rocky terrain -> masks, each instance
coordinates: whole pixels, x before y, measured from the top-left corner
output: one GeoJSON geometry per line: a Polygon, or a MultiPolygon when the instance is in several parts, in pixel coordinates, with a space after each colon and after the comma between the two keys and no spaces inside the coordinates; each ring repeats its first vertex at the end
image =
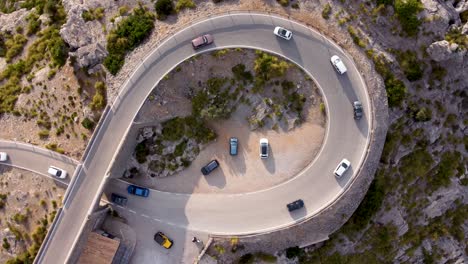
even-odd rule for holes
{"type": "MultiPolygon", "coordinates": [[[[1,39],[0,43],[1,97],[0,137],[36,143],[75,157],[79,156],[107,98],[111,102],[124,82],[139,63],[160,41],[193,20],[229,10],[244,10],[267,11],[287,16],[312,26],[330,37],[352,54],[359,66],[372,66],[385,83],[389,98],[391,126],[387,139],[380,168],[361,206],[345,226],[327,242],[304,250],[292,248],[278,254],[280,262],[365,263],[383,262],[442,263],[464,263],[467,258],[467,178],[466,171],[468,142],[466,125],[468,74],[467,60],[468,2],[464,0],[407,0],[332,1],[284,0],[250,0],[194,1],[196,6],[168,16],[165,21],[154,21],[154,28],[142,44],[125,54],[125,63],[114,77],[101,65],[109,52],[107,38],[117,25],[128,17],[137,3],[133,1],[90,1],[70,0],[56,1],[41,10],[29,1],[7,1],[0,2],[1,39]],[[96,82],[105,82],[104,87],[96,82]],[[39,34],[40,30],[50,29],[39,34]]],[[[246,254],[242,262],[271,258],[264,255],[246,254]]],[[[154,12],[154,4],[150,1],[140,1],[150,12],[154,12]]],[[[219,249],[218,259],[228,258],[229,253],[219,249]]]]}

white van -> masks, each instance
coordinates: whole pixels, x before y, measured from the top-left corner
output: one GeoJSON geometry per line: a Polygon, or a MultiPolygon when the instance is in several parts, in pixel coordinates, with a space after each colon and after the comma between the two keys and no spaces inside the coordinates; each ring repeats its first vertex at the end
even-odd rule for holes
{"type": "Polygon", "coordinates": [[[342,74],[346,73],[347,69],[346,67],[340,58],[336,55],[335,55],[331,57],[331,62],[334,67],[338,73],[342,74]]]}

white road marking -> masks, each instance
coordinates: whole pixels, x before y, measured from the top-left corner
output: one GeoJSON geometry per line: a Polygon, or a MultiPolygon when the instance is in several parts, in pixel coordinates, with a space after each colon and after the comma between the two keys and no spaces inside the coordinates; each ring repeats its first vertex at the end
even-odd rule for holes
{"type": "Polygon", "coordinates": [[[128,211],[134,214],[136,214],[136,211],[132,210],[129,209],[128,211]]]}
{"type": "Polygon", "coordinates": [[[140,215],[146,218],[149,218],[149,216],[144,214],[142,214],[140,215]]]}

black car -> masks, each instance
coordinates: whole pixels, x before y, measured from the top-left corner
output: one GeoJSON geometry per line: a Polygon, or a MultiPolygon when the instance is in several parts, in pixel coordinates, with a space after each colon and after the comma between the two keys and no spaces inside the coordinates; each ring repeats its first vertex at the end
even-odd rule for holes
{"type": "Polygon", "coordinates": [[[214,170],[219,167],[219,164],[217,160],[213,160],[211,161],[201,169],[201,171],[203,175],[207,175],[211,173],[214,170]]]}
{"type": "Polygon", "coordinates": [[[294,201],[288,204],[287,203],[287,207],[290,212],[301,208],[304,207],[304,203],[303,200],[299,199],[299,200],[294,201]]]}
{"type": "Polygon", "coordinates": [[[111,201],[116,204],[123,206],[125,206],[127,202],[127,198],[123,196],[113,193],[111,195],[111,201]]]}
{"type": "Polygon", "coordinates": [[[230,146],[230,155],[237,155],[238,153],[238,139],[234,137],[232,137],[229,142],[230,146]]]}
{"type": "Polygon", "coordinates": [[[363,116],[363,112],[362,103],[359,101],[355,101],[354,103],[353,101],[354,118],[358,120],[363,116]]]}

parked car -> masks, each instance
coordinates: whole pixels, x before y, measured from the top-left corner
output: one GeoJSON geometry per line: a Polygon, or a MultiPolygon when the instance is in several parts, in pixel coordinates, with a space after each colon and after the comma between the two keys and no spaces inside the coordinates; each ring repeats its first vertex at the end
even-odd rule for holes
{"type": "Polygon", "coordinates": [[[339,178],[348,170],[351,164],[349,163],[351,162],[346,159],[343,159],[337,167],[334,172],[335,176],[339,178]]]}
{"type": "Polygon", "coordinates": [[[282,27],[277,26],[276,28],[275,26],[274,33],[275,35],[287,40],[290,40],[292,37],[292,32],[282,27]]]}
{"type": "Polygon", "coordinates": [[[260,157],[263,158],[268,158],[268,150],[269,146],[268,139],[264,138],[261,138],[260,141],[260,157]]]}
{"type": "Polygon", "coordinates": [[[354,103],[353,101],[354,118],[355,119],[359,120],[360,119],[361,119],[363,115],[363,111],[362,104],[360,101],[355,101],[354,103]]]}
{"type": "Polygon", "coordinates": [[[125,206],[127,202],[127,198],[118,194],[112,193],[111,196],[111,201],[116,204],[123,206],[125,206]]]}
{"type": "Polygon", "coordinates": [[[162,232],[158,232],[154,235],[154,239],[158,244],[167,249],[171,248],[173,244],[173,241],[169,238],[163,233],[162,232]]]}
{"type": "Polygon", "coordinates": [[[335,55],[331,57],[331,62],[333,66],[338,73],[343,74],[347,72],[347,68],[346,67],[340,58],[336,55],[335,55]]]}
{"type": "Polygon", "coordinates": [[[134,195],[144,197],[148,197],[149,195],[149,189],[141,187],[134,185],[129,185],[127,188],[128,193],[134,195]]]}
{"type": "Polygon", "coordinates": [[[216,159],[211,161],[201,169],[201,171],[203,175],[207,175],[211,173],[214,170],[219,167],[219,164],[217,160],[216,159]]]}
{"type": "Polygon", "coordinates": [[[62,179],[66,178],[67,174],[68,173],[64,170],[54,166],[50,166],[48,169],[48,173],[53,176],[58,178],[62,179]]]}
{"type": "Polygon", "coordinates": [[[8,160],[8,156],[7,153],[4,152],[0,152],[0,162],[3,162],[8,160]]]}
{"type": "Polygon", "coordinates": [[[288,204],[287,205],[287,209],[288,207],[289,212],[300,209],[300,208],[304,207],[304,203],[302,199],[301,199],[294,201],[288,204]]]}
{"type": "Polygon", "coordinates": [[[231,137],[229,141],[230,149],[230,155],[237,155],[238,153],[238,139],[234,137],[231,137]]]}
{"type": "Polygon", "coordinates": [[[214,39],[211,34],[206,34],[192,40],[192,45],[194,49],[198,49],[208,45],[212,43],[213,43],[214,39]]]}

